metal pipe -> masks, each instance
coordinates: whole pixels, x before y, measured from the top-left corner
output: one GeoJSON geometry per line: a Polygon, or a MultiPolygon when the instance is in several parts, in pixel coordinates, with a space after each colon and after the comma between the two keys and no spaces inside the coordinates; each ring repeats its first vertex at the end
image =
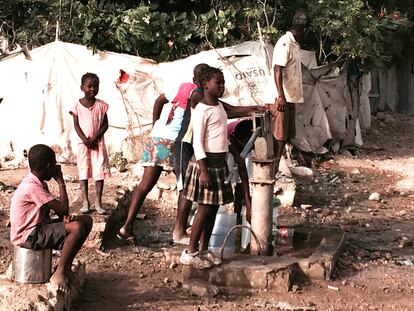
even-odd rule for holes
{"type": "MultiPolygon", "coordinates": [[[[238,228],[244,228],[250,231],[252,236],[253,236],[257,243],[258,243],[258,239],[256,235],[249,225],[235,225],[228,231],[226,235],[223,243],[220,249],[220,257],[223,261],[224,257],[224,249],[226,245],[230,235],[232,232],[233,231],[238,228]]],[[[264,258],[263,258],[261,250],[259,254],[261,257],[262,264],[265,264],[264,258]]],[[[259,245],[260,247],[260,244],[259,245]]]]}
{"type": "MultiPolygon", "coordinates": [[[[256,115],[254,120],[260,119],[261,132],[255,141],[255,157],[253,160],[253,178],[251,179],[252,189],[252,206],[251,227],[257,236],[257,240],[251,240],[251,254],[256,255],[262,253],[265,255],[271,255],[273,250],[272,247],[272,202],[273,196],[274,174],[273,143],[272,124],[272,120],[269,113],[261,113],[256,115]]],[[[256,122],[253,123],[255,128],[256,122]]]]}

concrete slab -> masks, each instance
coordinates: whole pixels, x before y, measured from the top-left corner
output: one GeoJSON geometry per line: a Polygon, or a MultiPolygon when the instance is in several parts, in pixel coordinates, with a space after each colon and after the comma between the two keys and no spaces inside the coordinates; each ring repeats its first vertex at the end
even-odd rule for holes
{"type": "MultiPolygon", "coordinates": [[[[295,279],[304,276],[310,279],[321,280],[327,280],[331,279],[338,258],[342,250],[345,238],[345,233],[341,231],[324,231],[317,229],[295,228],[299,235],[308,237],[289,250],[284,252],[281,256],[269,256],[265,257],[246,255],[235,255],[231,258],[225,258],[224,263],[222,265],[205,270],[200,270],[187,266],[183,267],[183,282],[186,283],[197,280],[208,282],[217,286],[256,289],[277,289],[285,291],[289,291],[295,279]]],[[[164,254],[168,263],[172,264],[179,264],[179,258],[185,246],[176,246],[169,249],[164,249],[164,254]]]]}
{"type": "Polygon", "coordinates": [[[298,263],[302,271],[311,279],[321,279],[329,280],[332,278],[335,267],[338,259],[343,249],[344,243],[346,236],[345,232],[337,232],[330,235],[325,235],[321,240],[319,244],[310,256],[306,258],[301,258],[298,263]]]}
{"type": "Polygon", "coordinates": [[[226,287],[238,287],[256,289],[275,289],[285,291],[289,291],[291,287],[295,275],[295,271],[299,270],[295,259],[286,256],[285,258],[267,257],[262,260],[260,256],[240,255],[232,260],[226,262],[219,266],[204,270],[199,270],[189,266],[184,266],[183,271],[183,283],[191,282],[193,280],[200,280],[209,282],[217,286],[226,287]]]}

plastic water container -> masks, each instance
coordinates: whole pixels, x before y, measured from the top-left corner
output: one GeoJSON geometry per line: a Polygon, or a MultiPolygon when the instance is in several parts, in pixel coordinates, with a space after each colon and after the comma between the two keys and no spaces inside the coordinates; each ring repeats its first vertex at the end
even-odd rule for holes
{"type": "MultiPolygon", "coordinates": [[[[280,204],[280,200],[276,197],[274,197],[272,203],[272,232],[275,230],[277,225],[278,211],[280,204]]],[[[245,249],[249,243],[251,238],[251,232],[247,229],[243,228],[242,231],[241,242],[241,246],[244,250],[245,249]]],[[[247,222],[246,217],[246,209],[244,205],[241,212],[242,218],[242,224],[250,226],[250,223],[247,222]]]]}
{"type": "Polygon", "coordinates": [[[20,283],[45,283],[49,282],[51,276],[52,256],[52,249],[40,250],[35,250],[17,247],[14,247],[14,252],[12,265],[13,271],[13,279],[20,283]]]}
{"type": "MultiPolygon", "coordinates": [[[[225,237],[231,228],[236,225],[237,217],[236,213],[230,213],[221,212],[217,213],[215,222],[212,233],[210,239],[208,249],[218,254],[222,245],[223,245],[225,237]]],[[[233,230],[228,239],[225,247],[223,251],[225,255],[234,254],[235,250],[236,230],[233,230]]]]}

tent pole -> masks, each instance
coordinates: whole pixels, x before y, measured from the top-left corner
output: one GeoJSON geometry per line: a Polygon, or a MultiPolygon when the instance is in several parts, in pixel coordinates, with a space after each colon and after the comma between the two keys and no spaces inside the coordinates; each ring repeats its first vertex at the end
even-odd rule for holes
{"type": "Polygon", "coordinates": [[[56,28],[55,41],[59,41],[60,29],[59,20],[57,20],[56,23],[56,28]]]}

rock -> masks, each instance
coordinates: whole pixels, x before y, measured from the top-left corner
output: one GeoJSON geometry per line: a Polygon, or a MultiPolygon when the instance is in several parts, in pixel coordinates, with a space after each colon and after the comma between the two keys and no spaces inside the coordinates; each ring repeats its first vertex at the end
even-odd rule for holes
{"type": "Polygon", "coordinates": [[[301,209],[306,210],[308,210],[312,208],[312,205],[308,204],[302,204],[300,205],[301,209]]]}
{"type": "Polygon", "coordinates": [[[67,182],[72,182],[76,181],[76,177],[71,175],[65,174],[64,176],[63,174],[63,179],[67,182]]]}
{"type": "Polygon", "coordinates": [[[159,187],[154,187],[148,194],[146,198],[151,200],[155,200],[155,201],[160,199],[162,196],[162,189],[158,188],[159,187]]]}
{"type": "Polygon", "coordinates": [[[291,304],[287,302],[281,301],[276,305],[277,310],[292,311],[300,311],[298,310],[305,311],[316,311],[316,308],[313,306],[296,306],[291,304]]]}
{"type": "Polygon", "coordinates": [[[6,279],[11,280],[13,279],[13,267],[12,263],[10,263],[6,271],[5,275],[6,279]]]}
{"type": "Polygon", "coordinates": [[[383,123],[387,123],[389,124],[394,123],[396,122],[394,116],[393,118],[390,114],[383,112],[378,112],[377,115],[378,120],[385,122],[383,123]]]}
{"type": "Polygon", "coordinates": [[[333,184],[334,183],[340,183],[341,182],[339,177],[337,176],[335,177],[329,182],[333,184]]]}
{"type": "Polygon", "coordinates": [[[322,215],[325,216],[325,217],[333,214],[333,211],[332,210],[328,208],[324,208],[323,210],[322,208],[322,215]]]}
{"type": "Polygon", "coordinates": [[[353,157],[353,156],[350,151],[344,148],[341,148],[339,151],[340,154],[346,157],[353,157]]]}
{"type": "Polygon", "coordinates": [[[296,292],[300,290],[299,286],[297,285],[293,285],[291,289],[292,292],[296,292]]]}
{"type": "Polygon", "coordinates": [[[214,297],[218,295],[220,291],[218,287],[212,284],[202,281],[190,281],[190,282],[183,284],[183,288],[187,290],[193,294],[198,296],[201,297],[214,297]]]}
{"type": "Polygon", "coordinates": [[[352,200],[353,198],[353,197],[352,193],[345,193],[344,196],[344,200],[347,202],[352,200]]]}
{"type": "Polygon", "coordinates": [[[147,214],[142,213],[138,213],[136,216],[136,219],[145,220],[147,218],[147,214]]]}
{"type": "Polygon", "coordinates": [[[408,213],[404,210],[399,210],[401,211],[396,212],[396,215],[401,217],[406,215],[408,213]]]}
{"type": "Polygon", "coordinates": [[[97,222],[95,223],[94,223],[91,231],[94,232],[104,232],[106,226],[106,222],[97,222]]]}
{"type": "Polygon", "coordinates": [[[289,187],[282,187],[283,189],[282,193],[278,195],[277,194],[277,198],[281,201],[281,206],[287,207],[285,206],[293,206],[295,196],[296,192],[296,188],[294,184],[291,184],[294,186],[287,188],[289,187]]]}
{"type": "Polygon", "coordinates": [[[138,164],[135,164],[130,168],[132,176],[142,177],[144,172],[144,167],[142,165],[138,164]]]}
{"type": "Polygon", "coordinates": [[[412,246],[413,246],[413,240],[408,238],[409,237],[403,236],[399,241],[398,247],[401,248],[412,246]]]}
{"type": "Polygon", "coordinates": [[[85,241],[84,246],[87,248],[100,249],[102,245],[102,239],[100,238],[96,238],[98,239],[94,239],[85,241]]]}
{"type": "Polygon", "coordinates": [[[376,192],[372,193],[371,194],[368,199],[368,200],[373,201],[380,201],[380,194],[376,192]]]}
{"type": "Polygon", "coordinates": [[[34,310],[39,311],[51,311],[55,309],[46,301],[39,301],[34,304],[34,310]]]}
{"type": "Polygon", "coordinates": [[[163,190],[169,190],[172,188],[172,184],[171,186],[170,184],[166,182],[158,181],[157,183],[157,187],[163,190]]]}
{"type": "Polygon", "coordinates": [[[291,173],[297,176],[308,178],[312,178],[313,174],[313,173],[312,169],[306,167],[298,166],[296,167],[291,167],[290,169],[291,173]]]}
{"type": "Polygon", "coordinates": [[[124,196],[126,194],[126,190],[122,188],[121,188],[117,190],[116,194],[121,197],[122,196],[124,196]]]}

